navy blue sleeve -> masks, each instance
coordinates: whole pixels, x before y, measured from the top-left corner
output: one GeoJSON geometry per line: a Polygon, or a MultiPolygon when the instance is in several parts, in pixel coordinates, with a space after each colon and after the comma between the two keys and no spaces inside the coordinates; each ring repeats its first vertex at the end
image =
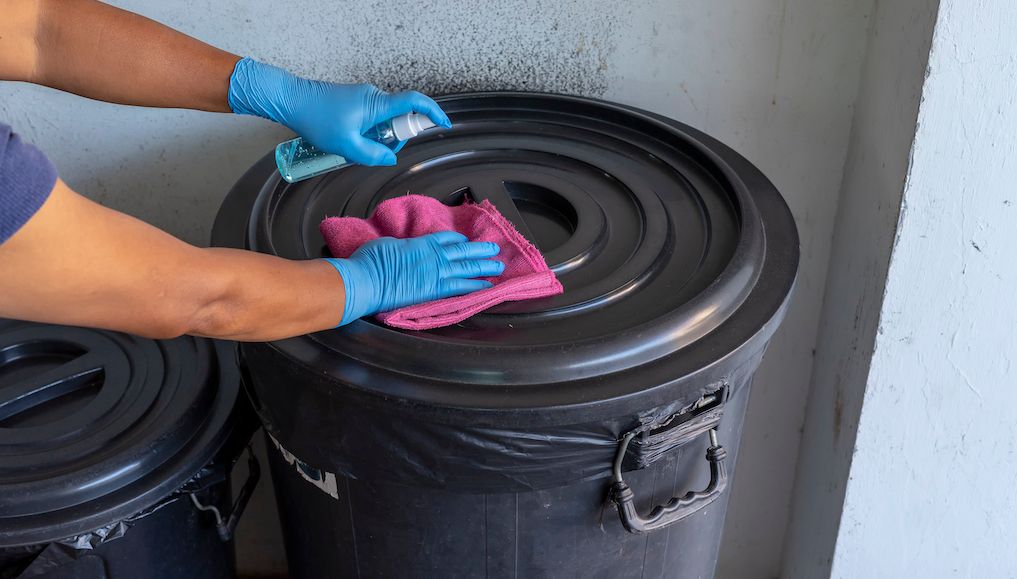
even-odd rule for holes
{"type": "Polygon", "coordinates": [[[4,243],[28,221],[38,210],[48,197],[57,179],[56,169],[46,156],[32,145],[26,143],[5,124],[0,122],[0,244],[4,243]]]}

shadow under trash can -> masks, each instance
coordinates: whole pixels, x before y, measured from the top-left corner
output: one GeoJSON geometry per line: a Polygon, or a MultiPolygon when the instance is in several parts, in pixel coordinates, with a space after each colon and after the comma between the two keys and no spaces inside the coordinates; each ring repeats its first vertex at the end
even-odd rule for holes
{"type": "Polygon", "coordinates": [[[258,478],[258,464],[249,458],[249,478],[233,502],[229,480],[230,471],[258,425],[240,388],[232,346],[197,338],[154,341],[108,331],[0,320],[0,579],[227,579],[236,575],[232,533],[258,478]]]}
{"type": "Polygon", "coordinates": [[[327,215],[367,217],[381,201],[409,193],[432,196],[448,204],[488,199],[542,252],[566,289],[561,296],[498,306],[454,326],[418,332],[393,329],[366,318],[338,330],[269,343],[240,345],[245,382],[270,439],[270,463],[293,578],[349,577],[704,578],[713,575],[750,384],[766,345],[783,317],[798,265],[798,239],[793,217],[773,185],[746,160],[709,136],[670,119],[624,106],[579,98],[519,93],[482,93],[440,98],[455,128],[425,132],[401,150],[397,167],[348,167],[293,185],[281,181],[269,155],[248,170],[222,203],[212,242],[303,260],[328,255],[316,226],[327,215]]]}

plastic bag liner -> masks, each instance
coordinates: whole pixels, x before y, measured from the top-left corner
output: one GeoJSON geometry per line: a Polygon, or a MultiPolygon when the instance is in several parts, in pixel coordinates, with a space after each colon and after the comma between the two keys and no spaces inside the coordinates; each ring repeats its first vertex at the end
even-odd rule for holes
{"type": "MultiPolygon", "coordinates": [[[[747,387],[763,351],[747,358],[733,373],[688,390],[681,400],[606,421],[578,425],[520,429],[456,426],[441,424],[388,414],[330,396],[327,408],[303,406],[322,403],[323,399],[312,396],[293,396],[293,391],[269,383],[258,389],[256,404],[273,442],[302,476],[326,492],[327,478],[344,477],[474,493],[522,492],[551,488],[576,482],[610,477],[612,464],[622,437],[633,430],[640,434],[631,441],[624,464],[626,470],[646,467],[715,426],[722,418],[724,400],[747,387]]],[[[247,359],[254,382],[258,382],[257,360],[247,359]]]]}
{"type": "Polygon", "coordinates": [[[44,544],[16,547],[0,548],[0,579],[24,579],[47,576],[55,570],[73,564],[99,546],[122,537],[138,522],[179,500],[187,499],[192,494],[201,492],[225,480],[226,474],[222,466],[212,463],[204,467],[176,491],[154,505],[127,518],[85,533],[44,544]]]}

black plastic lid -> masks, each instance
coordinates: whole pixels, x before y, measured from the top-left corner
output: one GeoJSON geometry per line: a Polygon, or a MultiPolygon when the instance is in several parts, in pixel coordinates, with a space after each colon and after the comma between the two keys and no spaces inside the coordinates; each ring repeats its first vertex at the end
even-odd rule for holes
{"type": "Polygon", "coordinates": [[[164,499],[209,463],[230,433],[234,406],[238,399],[239,381],[231,349],[205,339],[185,338],[158,342],[106,331],[0,320],[0,547],[37,544],[74,536],[116,523],[164,499]]]}
{"type": "Polygon", "coordinates": [[[274,347],[298,364],[324,372],[350,387],[418,403],[493,409],[575,404],[627,395],[694,372],[733,352],[764,329],[783,307],[797,274],[798,238],[789,210],[770,182],[744,159],[712,138],[674,121],[631,108],[581,98],[519,93],[463,94],[439,99],[455,124],[453,130],[429,130],[408,143],[393,168],[350,167],[296,184],[286,184],[264,159],[239,181],[219,212],[212,243],[247,248],[298,260],[328,255],[317,225],[327,215],[366,217],[383,200],[408,193],[428,195],[453,205],[468,197],[491,200],[542,252],[566,289],[562,296],[502,305],[455,326],[422,332],[396,330],[365,319],[338,330],[273,343],[274,347]],[[611,374],[625,378],[601,380],[611,374]]]}

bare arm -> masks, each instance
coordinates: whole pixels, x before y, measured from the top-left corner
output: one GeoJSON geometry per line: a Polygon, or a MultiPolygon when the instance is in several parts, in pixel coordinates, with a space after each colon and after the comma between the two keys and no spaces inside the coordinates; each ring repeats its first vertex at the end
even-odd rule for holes
{"type": "MultiPolygon", "coordinates": [[[[502,265],[487,259],[497,254],[497,246],[432,236],[380,244],[360,262],[352,258],[332,265],[321,260],[292,261],[250,252],[193,247],[135,219],[86,200],[58,181],[45,205],[16,233],[0,246],[0,316],[115,329],[154,338],[191,334],[248,341],[267,341],[335,327],[347,313],[350,320],[389,309],[483,289],[491,283],[470,278],[500,276],[502,265]],[[347,277],[350,305],[338,269],[347,277]]],[[[238,57],[205,44],[148,19],[92,0],[0,0],[0,78],[41,84],[96,99],[125,104],[230,112],[230,99],[236,98],[243,114],[253,114],[279,122],[353,160],[367,164],[395,163],[393,151],[362,136],[364,128],[409,112],[427,113],[435,124],[450,127],[450,121],[433,100],[413,91],[390,96],[369,85],[342,85],[304,80],[280,69],[238,57]],[[240,79],[230,79],[236,66],[245,67],[240,79]],[[316,90],[303,90],[311,82],[316,90]]]]}
{"type": "MultiPolygon", "coordinates": [[[[245,251],[196,248],[135,219],[87,200],[58,180],[47,202],[26,225],[0,247],[0,285],[0,316],[113,329],[159,338],[190,334],[239,340],[271,340],[335,327],[341,319],[345,297],[342,282],[335,268],[319,260],[297,262],[245,251]]],[[[93,0],[0,0],[0,79],[34,82],[95,99],[134,105],[189,108],[228,112],[227,94],[229,78],[238,58],[148,19],[93,0]]]]}
{"type": "Polygon", "coordinates": [[[342,280],[334,268],[321,260],[294,261],[241,250],[193,247],[138,220],[89,201],[58,181],[46,203],[22,229],[0,246],[0,274],[0,316],[57,323],[107,328],[157,338],[190,334],[245,341],[267,341],[335,327],[341,319],[345,298],[342,280]]]}
{"type": "Polygon", "coordinates": [[[0,79],[32,82],[95,99],[124,104],[160,107],[188,108],[219,112],[230,112],[227,97],[230,76],[239,57],[206,44],[147,18],[92,0],[0,0],[0,79]]]}

